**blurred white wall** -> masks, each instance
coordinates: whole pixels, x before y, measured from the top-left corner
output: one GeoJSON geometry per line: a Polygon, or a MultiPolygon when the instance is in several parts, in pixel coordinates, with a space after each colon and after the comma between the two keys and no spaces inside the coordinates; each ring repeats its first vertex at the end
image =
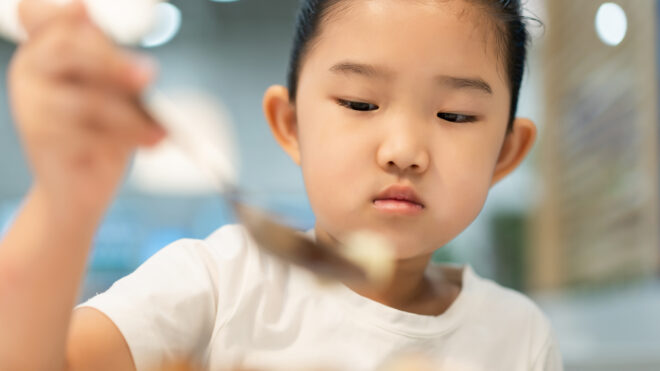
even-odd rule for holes
{"type": "MultiPolygon", "coordinates": [[[[285,83],[286,71],[293,30],[293,23],[297,0],[246,0],[233,3],[216,3],[200,0],[196,1],[173,1],[182,11],[183,17],[181,31],[169,44],[146,51],[155,56],[159,62],[161,74],[156,85],[165,89],[192,87],[201,88],[222,99],[229,109],[237,128],[242,166],[242,183],[250,188],[261,189],[281,189],[302,191],[302,180],[296,166],[280,150],[270,134],[262,114],[261,103],[262,94],[269,85],[285,83]]],[[[0,75],[0,147],[0,199],[21,197],[29,186],[29,174],[24,163],[10,118],[6,93],[6,72],[0,75]]],[[[0,67],[7,68],[14,47],[0,40],[0,67]]]]}

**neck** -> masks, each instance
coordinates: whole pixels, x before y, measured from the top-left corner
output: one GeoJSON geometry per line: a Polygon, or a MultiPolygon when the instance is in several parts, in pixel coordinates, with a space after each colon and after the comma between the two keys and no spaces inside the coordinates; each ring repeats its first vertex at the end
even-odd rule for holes
{"type": "Polygon", "coordinates": [[[430,256],[418,257],[413,259],[397,260],[395,266],[390,283],[386,286],[381,287],[352,285],[346,282],[346,286],[362,296],[363,296],[388,306],[398,309],[412,311],[423,302],[428,299],[432,293],[433,287],[429,279],[425,273],[427,265],[430,260],[430,256]]]}
{"type": "MultiPolygon", "coordinates": [[[[349,282],[343,282],[347,287],[362,296],[396,309],[423,314],[438,314],[443,311],[438,308],[439,293],[437,289],[437,283],[433,283],[426,274],[426,269],[433,254],[429,254],[407,259],[396,260],[391,282],[387,285],[382,287],[356,285],[349,282]]],[[[317,239],[334,244],[338,241],[326,232],[317,227],[315,231],[317,239]]],[[[447,307],[443,303],[440,307],[447,307]]]]}

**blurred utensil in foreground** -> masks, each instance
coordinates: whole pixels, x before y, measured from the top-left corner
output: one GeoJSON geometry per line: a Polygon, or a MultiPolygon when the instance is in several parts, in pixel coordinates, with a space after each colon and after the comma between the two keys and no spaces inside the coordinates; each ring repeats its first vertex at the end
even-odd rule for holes
{"type": "Polygon", "coordinates": [[[331,246],[318,240],[314,241],[300,232],[277,221],[275,216],[243,202],[244,196],[237,185],[231,159],[210,140],[211,136],[201,130],[202,126],[195,126],[195,111],[169,99],[159,92],[151,92],[145,100],[147,110],[168,132],[168,139],[174,144],[214,181],[217,191],[232,207],[237,217],[260,247],[285,260],[310,270],[323,278],[339,280],[361,285],[384,285],[388,283],[394,266],[394,251],[385,239],[370,232],[356,232],[349,237],[345,245],[331,246]]]}
{"type": "MultiPolygon", "coordinates": [[[[349,238],[345,246],[330,246],[319,241],[313,241],[298,231],[276,221],[275,217],[263,211],[245,204],[241,199],[242,195],[237,185],[234,163],[228,149],[218,145],[212,139],[215,133],[207,133],[202,125],[195,125],[198,109],[190,108],[180,102],[168,99],[162,92],[150,91],[143,100],[146,111],[168,131],[170,141],[174,144],[214,181],[217,190],[232,206],[237,216],[260,247],[279,257],[310,270],[322,277],[365,285],[387,285],[394,266],[394,251],[386,240],[369,232],[359,232],[349,238]]],[[[149,29],[153,7],[160,0],[115,0],[111,2],[104,0],[84,0],[92,20],[117,42],[125,44],[137,41],[149,29]],[[144,17],[125,17],[124,14],[140,14],[144,17]]],[[[25,39],[17,12],[19,0],[7,0],[0,3],[3,11],[0,20],[0,30],[14,30],[4,34],[13,41],[19,42],[25,39]]],[[[70,0],[50,0],[63,5],[70,0]]],[[[221,132],[230,133],[222,128],[221,132]]]]}

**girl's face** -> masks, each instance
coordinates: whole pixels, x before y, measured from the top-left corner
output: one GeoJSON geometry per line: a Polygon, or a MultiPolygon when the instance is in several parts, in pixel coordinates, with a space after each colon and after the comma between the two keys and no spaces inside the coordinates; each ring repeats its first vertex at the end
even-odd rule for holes
{"type": "MultiPolygon", "coordinates": [[[[349,8],[333,12],[323,25],[303,62],[295,107],[299,158],[309,198],[317,219],[317,234],[342,240],[352,231],[364,229],[379,232],[394,243],[401,259],[428,255],[454,238],[474,220],[482,208],[493,180],[504,139],[509,115],[510,92],[496,45],[495,32],[483,10],[461,0],[446,1],[353,0],[343,2],[349,8]],[[381,193],[393,186],[415,194],[421,207],[411,203],[391,200],[376,201],[381,193]]],[[[406,194],[389,194],[382,198],[395,198],[406,194]]]]}

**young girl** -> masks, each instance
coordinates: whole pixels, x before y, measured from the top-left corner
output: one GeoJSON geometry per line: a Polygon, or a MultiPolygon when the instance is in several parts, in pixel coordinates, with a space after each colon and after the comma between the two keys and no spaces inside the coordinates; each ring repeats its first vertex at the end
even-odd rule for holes
{"type": "Polygon", "coordinates": [[[392,284],[379,289],[342,285],[321,287],[312,274],[262,253],[240,225],[224,226],[203,241],[183,240],[164,248],[134,272],[72,312],[94,232],[117,187],[132,151],[138,146],[155,144],[166,134],[142,111],[138,97],[154,75],[150,65],[119,51],[89,21],[80,3],[58,8],[35,0],[25,0],[21,10],[30,40],[18,50],[9,72],[12,108],[34,175],[34,184],[15,223],[0,245],[0,369],[147,370],[184,358],[210,369],[245,368],[267,370],[317,369],[338,370],[379,370],[404,353],[418,353],[439,370],[562,370],[560,358],[548,320],[528,298],[480,277],[469,266],[429,265],[432,253],[462,232],[478,216],[491,186],[515,169],[531,148],[536,134],[534,123],[515,117],[528,39],[518,0],[304,0],[299,14],[287,88],[275,85],[266,91],[263,107],[275,139],[302,170],[309,199],[318,220],[308,236],[325,241],[342,241],[353,230],[371,230],[386,236],[397,249],[396,267],[392,284]]]}

